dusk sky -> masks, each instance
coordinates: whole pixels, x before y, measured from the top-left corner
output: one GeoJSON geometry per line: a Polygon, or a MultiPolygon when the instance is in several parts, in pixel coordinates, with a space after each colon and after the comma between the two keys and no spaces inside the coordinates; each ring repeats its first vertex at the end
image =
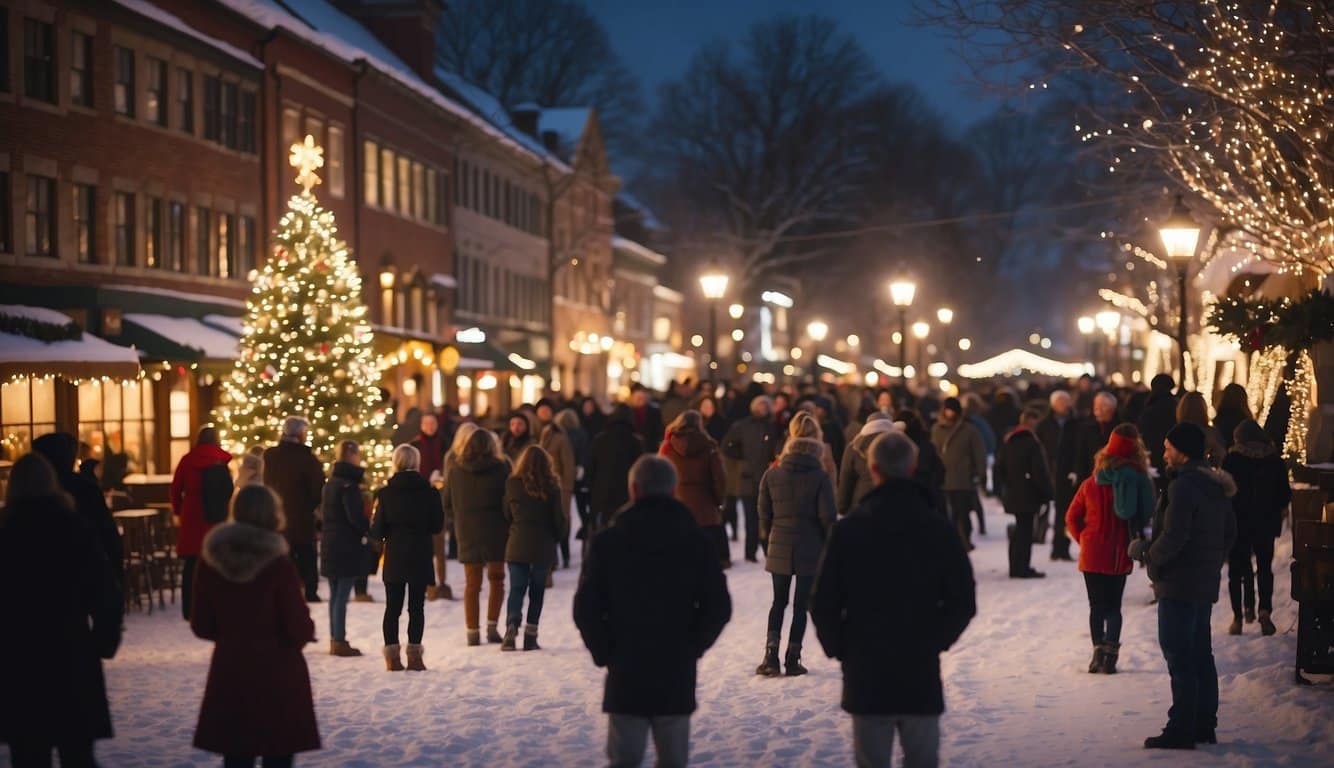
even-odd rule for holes
{"type": "Polygon", "coordinates": [[[820,14],[833,18],[845,30],[855,34],[889,80],[915,82],[940,111],[965,123],[985,115],[995,105],[993,100],[981,96],[969,82],[968,67],[955,55],[954,42],[941,32],[909,25],[913,4],[908,0],[683,0],[669,4],[656,0],[585,0],[589,8],[604,23],[616,49],[631,70],[641,78],[648,106],[655,104],[658,85],[681,76],[697,47],[716,38],[738,39],[752,23],[782,14],[820,14]]]}

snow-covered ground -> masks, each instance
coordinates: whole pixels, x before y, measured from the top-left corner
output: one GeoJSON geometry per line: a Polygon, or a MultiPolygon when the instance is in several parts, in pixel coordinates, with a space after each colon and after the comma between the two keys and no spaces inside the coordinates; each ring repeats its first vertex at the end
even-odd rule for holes
{"type": "MultiPolygon", "coordinates": [[[[1191,753],[1147,753],[1140,744],[1162,727],[1170,700],[1168,677],[1156,643],[1156,619],[1146,578],[1137,570],[1126,591],[1121,675],[1089,675],[1086,601],[1082,581],[1072,564],[1047,563],[1045,547],[1035,548],[1035,563],[1049,578],[1017,582],[1005,578],[1004,516],[992,505],[989,537],[980,538],[972,559],[977,572],[979,615],[945,660],[947,712],[943,719],[942,764],[990,766],[1069,765],[1249,766],[1334,764],[1334,695],[1327,686],[1301,689],[1293,684],[1296,610],[1288,595],[1289,542],[1285,532],[1275,564],[1277,637],[1263,638],[1252,624],[1241,637],[1227,637],[1228,609],[1216,607],[1213,622],[1221,686],[1220,744],[1191,753]]],[[[307,647],[324,750],[299,757],[298,764],[312,766],[587,766],[602,764],[606,722],[600,711],[603,674],[592,666],[569,617],[577,571],[559,571],[546,603],[539,653],[500,653],[495,646],[465,647],[462,607],[458,602],[427,603],[426,673],[387,673],[379,656],[381,604],[351,604],[348,639],[369,654],[356,660],[328,657],[325,605],[314,606],[321,642],[307,647]]],[[[693,721],[692,764],[704,766],[834,766],[851,764],[849,718],[838,709],[840,672],[808,634],[808,677],[767,679],[752,675],[761,655],[771,587],[760,566],[742,563],[727,573],[736,615],[700,668],[699,710],[693,721]]],[[[106,667],[117,738],[99,743],[98,755],[106,767],[216,765],[220,760],[190,747],[211,646],[194,638],[174,607],[164,612],[131,614],[121,654],[106,667]]],[[[450,582],[461,592],[462,571],[451,562],[450,582]]]]}

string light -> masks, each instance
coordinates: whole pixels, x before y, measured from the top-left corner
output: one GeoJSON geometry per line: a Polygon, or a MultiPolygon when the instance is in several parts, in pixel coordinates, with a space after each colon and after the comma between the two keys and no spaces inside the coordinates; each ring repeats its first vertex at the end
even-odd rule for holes
{"type": "Polygon", "coordinates": [[[1290,398],[1289,426],[1285,436],[1283,453],[1286,458],[1305,465],[1307,459],[1307,452],[1309,423],[1308,419],[1311,396],[1315,385],[1315,369],[1311,355],[1306,351],[1301,351],[1297,359],[1296,368],[1293,379],[1287,383],[1287,392],[1290,398]]]}

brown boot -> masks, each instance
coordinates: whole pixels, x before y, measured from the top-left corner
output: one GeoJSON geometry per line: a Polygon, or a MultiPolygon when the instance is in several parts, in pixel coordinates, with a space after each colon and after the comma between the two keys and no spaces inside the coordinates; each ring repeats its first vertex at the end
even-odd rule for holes
{"type": "Polygon", "coordinates": [[[419,644],[408,644],[406,647],[407,671],[427,671],[423,659],[423,646],[419,644]]]}
{"type": "Polygon", "coordinates": [[[403,671],[404,669],[400,654],[401,646],[397,644],[384,646],[383,652],[386,665],[388,671],[403,671]]]}
{"type": "Polygon", "coordinates": [[[454,596],[452,592],[452,588],[448,584],[442,583],[436,587],[437,598],[445,600],[454,600],[454,596]]]}
{"type": "Polygon", "coordinates": [[[436,586],[427,586],[425,594],[425,601],[434,601],[440,598],[439,597],[436,586]]]}
{"type": "Polygon", "coordinates": [[[347,641],[331,641],[330,655],[338,657],[358,657],[362,655],[361,651],[351,646],[347,641]]]}
{"type": "Polygon", "coordinates": [[[353,602],[366,603],[374,603],[375,601],[373,597],[368,593],[358,593],[352,597],[353,602]]]}

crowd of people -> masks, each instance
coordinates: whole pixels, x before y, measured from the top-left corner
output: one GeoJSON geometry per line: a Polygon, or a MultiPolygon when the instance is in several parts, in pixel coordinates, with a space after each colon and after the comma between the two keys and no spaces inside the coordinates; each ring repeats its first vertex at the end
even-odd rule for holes
{"type": "MultiPolygon", "coordinates": [[[[1173,704],[1163,733],[1144,742],[1150,748],[1189,748],[1216,740],[1218,698],[1209,620],[1226,562],[1235,635],[1251,622],[1272,635],[1273,546],[1291,493],[1271,432],[1253,419],[1240,386],[1224,388],[1212,422],[1204,398],[1159,375],[1145,391],[1101,389],[1090,379],[1017,393],[1003,386],[953,397],[820,383],[793,390],[677,383],[660,396],[640,387],[608,411],[593,397],[546,398],[513,410],[501,424],[477,423],[450,412],[407,412],[396,433],[391,476],[379,488],[367,488],[359,444],[347,440],[332,458],[315,455],[302,417],[287,418],[276,446],[255,446],[236,460],[207,426],[176,469],[170,492],[182,565],[182,610],[194,634],[215,644],[194,746],[223,755],[226,766],[290,766],[294,754],[320,747],[303,647],[317,637],[310,611],[326,578],[330,655],[361,657],[346,636],[348,602],[371,601],[367,579],[378,572],[384,586],[383,657],[387,671],[424,671],[425,603],[454,597],[447,561],[462,565],[465,645],[537,652],[545,591],[578,545],[583,553],[573,618],[596,665],[608,668],[604,703],[611,765],[639,765],[651,732],[661,766],[686,765],[696,665],[730,619],[731,542],[772,577],[772,597],[758,676],[800,677],[808,617],[825,654],[840,661],[844,675],[842,707],[852,715],[856,764],[889,765],[896,733],[910,765],[936,765],[943,700],[939,660],[977,613],[969,553],[975,535],[987,535],[981,495],[997,495],[1009,516],[1009,577],[1040,579],[1031,552],[1051,534],[1050,560],[1059,567],[1075,542],[1089,602],[1090,673],[1115,674],[1122,640],[1121,597],[1135,561],[1146,565],[1158,603],[1158,638],[1171,680],[1173,704]],[[790,608],[787,646],[780,659],[783,624],[790,608]],[[406,608],[407,638],[401,645],[398,626],[406,608]]],[[[92,765],[92,742],[112,733],[99,663],[115,654],[121,629],[121,544],[101,493],[74,469],[78,443],[59,432],[39,439],[13,469],[0,522],[0,577],[15,583],[36,568],[62,576],[31,590],[7,590],[5,615],[38,615],[61,627],[63,664],[54,675],[25,665],[14,633],[0,633],[2,679],[24,695],[0,697],[0,732],[17,766],[47,765],[57,749],[64,765],[92,765]],[[73,543],[39,565],[30,541],[59,535],[73,543]]]]}

